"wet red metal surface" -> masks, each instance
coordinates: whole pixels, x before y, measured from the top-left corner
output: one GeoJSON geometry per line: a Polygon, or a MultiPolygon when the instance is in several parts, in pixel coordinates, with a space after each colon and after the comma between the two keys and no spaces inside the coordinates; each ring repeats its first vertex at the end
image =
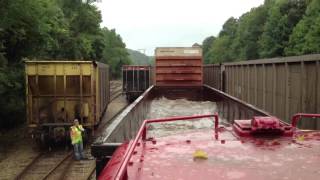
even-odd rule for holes
{"type": "Polygon", "coordinates": [[[112,177],[115,177],[121,164],[120,162],[122,161],[124,156],[127,152],[127,148],[129,144],[129,142],[125,142],[127,143],[124,143],[119,147],[117,149],[114,153],[111,159],[105,167],[102,172],[98,178],[100,180],[106,180],[115,179],[112,177]]]}
{"type": "MultiPolygon", "coordinates": [[[[129,156],[127,165],[125,167],[125,176],[117,176],[119,179],[174,179],[178,180],[209,179],[300,179],[319,179],[320,175],[320,131],[311,131],[295,130],[292,136],[249,136],[241,137],[234,132],[231,125],[221,125],[216,130],[208,129],[193,130],[188,132],[145,140],[139,139],[137,145],[132,149],[133,153],[129,156]],[[193,155],[197,150],[201,150],[207,154],[207,159],[195,159],[193,155]]],[[[111,170],[105,169],[99,179],[103,179],[111,170]]],[[[121,174],[121,170],[114,168],[112,174],[116,171],[117,175],[121,174]]],[[[123,165],[123,160],[117,162],[123,165]]],[[[126,154],[131,150],[126,149],[126,154]]],[[[115,179],[116,175],[109,178],[115,179]]],[[[136,142],[130,141],[134,144],[136,142]]]]}
{"type": "Polygon", "coordinates": [[[153,141],[147,141],[141,146],[135,149],[136,153],[133,155],[127,168],[128,172],[128,179],[206,179],[243,179],[316,179],[320,177],[320,132],[299,132],[299,136],[292,139],[283,137],[274,139],[252,138],[240,138],[236,137],[232,134],[231,129],[227,129],[219,133],[219,137],[216,141],[211,130],[207,131],[201,131],[190,133],[158,138],[153,141]],[[193,153],[200,149],[204,151],[208,154],[208,159],[204,160],[197,160],[193,159],[193,153]],[[303,141],[301,136],[304,136],[303,141]]]}
{"type": "Polygon", "coordinates": [[[266,133],[276,135],[288,136],[292,136],[293,134],[293,130],[292,126],[281,121],[278,118],[274,117],[266,117],[256,116],[251,120],[235,120],[233,124],[233,128],[234,132],[240,136],[250,136],[253,134],[257,134],[266,133]]]}

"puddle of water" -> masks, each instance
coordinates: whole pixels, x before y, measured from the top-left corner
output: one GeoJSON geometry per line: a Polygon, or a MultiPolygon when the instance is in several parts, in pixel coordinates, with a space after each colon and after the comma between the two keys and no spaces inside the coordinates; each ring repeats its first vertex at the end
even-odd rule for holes
{"type": "MultiPolygon", "coordinates": [[[[207,101],[191,101],[184,99],[171,100],[164,97],[153,100],[150,107],[150,111],[148,115],[148,119],[162,118],[166,117],[183,116],[202,115],[209,114],[214,114],[217,110],[217,106],[215,102],[207,101]]],[[[207,128],[213,128],[213,118],[204,118],[194,121],[179,121],[164,123],[153,123],[148,126],[148,137],[158,137],[190,131],[191,130],[207,128]]]]}

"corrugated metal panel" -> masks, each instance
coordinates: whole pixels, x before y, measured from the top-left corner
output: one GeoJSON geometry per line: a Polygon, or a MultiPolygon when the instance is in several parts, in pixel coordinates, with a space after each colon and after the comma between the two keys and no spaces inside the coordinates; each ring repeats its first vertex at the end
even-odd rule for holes
{"type": "Polygon", "coordinates": [[[157,48],[155,52],[156,58],[155,66],[156,65],[155,77],[156,86],[202,86],[202,53],[201,48],[195,47],[190,47],[186,48],[157,48]]]}
{"type": "MultiPolygon", "coordinates": [[[[220,65],[207,65],[203,66],[203,83],[220,90],[222,90],[221,78],[222,74],[221,73],[221,69],[220,65]]],[[[230,71],[225,71],[228,72],[230,71]]]]}
{"type": "MultiPolygon", "coordinates": [[[[224,63],[220,66],[205,65],[204,70],[204,83],[219,89],[219,87],[216,82],[220,80],[223,73],[222,67],[225,67],[225,75],[224,82],[226,85],[225,92],[229,94],[267,111],[287,122],[289,122],[292,115],[299,112],[314,113],[320,113],[320,54],[315,54],[311,55],[297,56],[292,57],[278,58],[257,60],[245,61],[240,62],[224,63]],[[218,75],[212,75],[211,71],[216,71],[219,67],[222,72],[218,75]]],[[[305,120],[300,123],[300,128],[315,128],[320,129],[320,120],[305,120]]]]}

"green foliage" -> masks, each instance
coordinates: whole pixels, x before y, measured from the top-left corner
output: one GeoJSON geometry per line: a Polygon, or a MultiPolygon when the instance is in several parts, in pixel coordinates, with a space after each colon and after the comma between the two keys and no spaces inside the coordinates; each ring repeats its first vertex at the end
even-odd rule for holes
{"type": "Polygon", "coordinates": [[[236,35],[232,45],[232,51],[231,56],[233,60],[246,60],[255,59],[259,58],[259,46],[258,41],[260,37],[263,32],[263,27],[266,21],[267,13],[267,9],[265,6],[261,6],[257,8],[253,8],[250,12],[243,15],[239,18],[239,25],[237,29],[236,35]]]}
{"type": "Polygon", "coordinates": [[[298,55],[314,53],[320,53],[320,1],[318,0],[313,0],[308,6],[304,17],[303,18],[297,25],[294,29],[292,34],[291,34],[288,47],[285,50],[285,54],[288,55],[298,55]]]}
{"type": "Polygon", "coordinates": [[[129,56],[131,60],[133,65],[152,65],[154,64],[154,60],[153,57],[147,56],[146,55],[141,53],[138,51],[133,50],[129,49],[127,49],[127,51],[129,54],[129,56]]]}
{"type": "Polygon", "coordinates": [[[220,35],[216,38],[212,36],[211,36],[207,38],[203,41],[203,47],[205,63],[219,63],[223,61],[229,61],[232,59],[231,48],[234,38],[235,38],[238,25],[238,20],[232,17],[227,20],[223,26],[223,28],[219,34],[220,35]]]}
{"type": "Polygon", "coordinates": [[[125,47],[125,45],[122,41],[121,36],[117,35],[114,29],[110,30],[106,29],[108,28],[103,28],[102,31],[102,39],[104,39],[104,48],[102,53],[102,57],[101,61],[110,65],[111,69],[111,72],[114,78],[116,78],[120,77],[121,73],[121,69],[122,65],[127,64],[131,64],[131,62],[128,56],[128,53],[125,47]]]}
{"type": "Polygon", "coordinates": [[[211,41],[213,36],[208,37],[203,41],[204,55],[205,63],[216,63],[232,61],[267,58],[290,55],[298,55],[312,53],[320,53],[320,0],[265,0],[264,4],[256,8],[251,9],[250,11],[242,15],[239,19],[231,18],[226,21],[218,37],[211,41]]]}
{"type": "Polygon", "coordinates": [[[267,9],[264,5],[257,8],[254,8],[249,12],[243,15],[238,19],[232,17],[227,20],[223,26],[223,28],[216,39],[212,43],[210,48],[207,50],[204,58],[206,63],[218,63],[238,60],[249,59],[255,59],[259,57],[258,48],[258,41],[260,37],[263,32],[263,26],[266,20],[267,9]]]}
{"type": "Polygon", "coordinates": [[[0,127],[13,125],[17,122],[24,120],[25,115],[24,94],[25,90],[24,85],[24,68],[22,58],[51,59],[86,60],[101,61],[110,65],[113,77],[119,77],[122,64],[130,64],[127,51],[121,37],[113,30],[109,30],[106,28],[100,28],[101,18],[101,14],[96,7],[90,4],[95,0],[89,0],[85,2],[81,0],[9,0],[4,1],[0,1],[0,94],[0,105],[1,109],[0,114],[0,127]]]}
{"type": "Polygon", "coordinates": [[[230,37],[227,36],[223,36],[216,39],[214,44],[212,45],[211,50],[210,50],[207,58],[209,58],[211,59],[210,63],[220,63],[224,61],[229,61],[231,60],[230,51],[230,46],[232,42],[231,41],[230,37]]]}
{"type": "Polygon", "coordinates": [[[265,28],[261,38],[259,42],[261,47],[260,52],[260,57],[264,58],[269,57],[275,57],[284,55],[284,49],[288,43],[290,34],[291,34],[293,29],[302,17],[304,14],[306,8],[306,4],[305,0],[285,1],[283,0],[278,2],[269,10],[268,17],[267,21],[264,28],[265,28]]]}
{"type": "Polygon", "coordinates": [[[210,63],[211,55],[211,54],[210,50],[213,43],[215,39],[215,37],[213,36],[209,36],[211,37],[208,37],[203,41],[202,46],[204,61],[206,64],[209,63],[210,63]]]}
{"type": "Polygon", "coordinates": [[[24,81],[20,81],[24,79],[24,72],[21,67],[8,67],[5,62],[3,64],[4,59],[0,59],[1,63],[0,68],[0,93],[1,97],[0,104],[1,109],[0,114],[1,119],[0,120],[0,127],[13,127],[16,123],[23,122],[23,117],[25,113],[25,109],[24,92],[25,92],[24,85],[24,81]]]}
{"type": "Polygon", "coordinates": [[[236,36],[237,29],[238,25],[238,23],[237,19],[236,19],[232,17],[230,18],[225,22],[221,31],[219,34],[219,37],[224,36],[229,36],[233,38],[236,36]]]}

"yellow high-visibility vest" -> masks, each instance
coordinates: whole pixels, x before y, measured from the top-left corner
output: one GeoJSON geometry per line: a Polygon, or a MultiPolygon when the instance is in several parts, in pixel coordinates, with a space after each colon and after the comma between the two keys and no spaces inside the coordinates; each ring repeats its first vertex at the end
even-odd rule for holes
{"type": "Polygon", "coordinates": [[[72,144],[76,144],[82,142],[82,131],[84,131],[83,127],[82,126],[82,125],[77,126],[79,127],[73,126],[71,126],[70,135],[72,143],[72,144]]]}

